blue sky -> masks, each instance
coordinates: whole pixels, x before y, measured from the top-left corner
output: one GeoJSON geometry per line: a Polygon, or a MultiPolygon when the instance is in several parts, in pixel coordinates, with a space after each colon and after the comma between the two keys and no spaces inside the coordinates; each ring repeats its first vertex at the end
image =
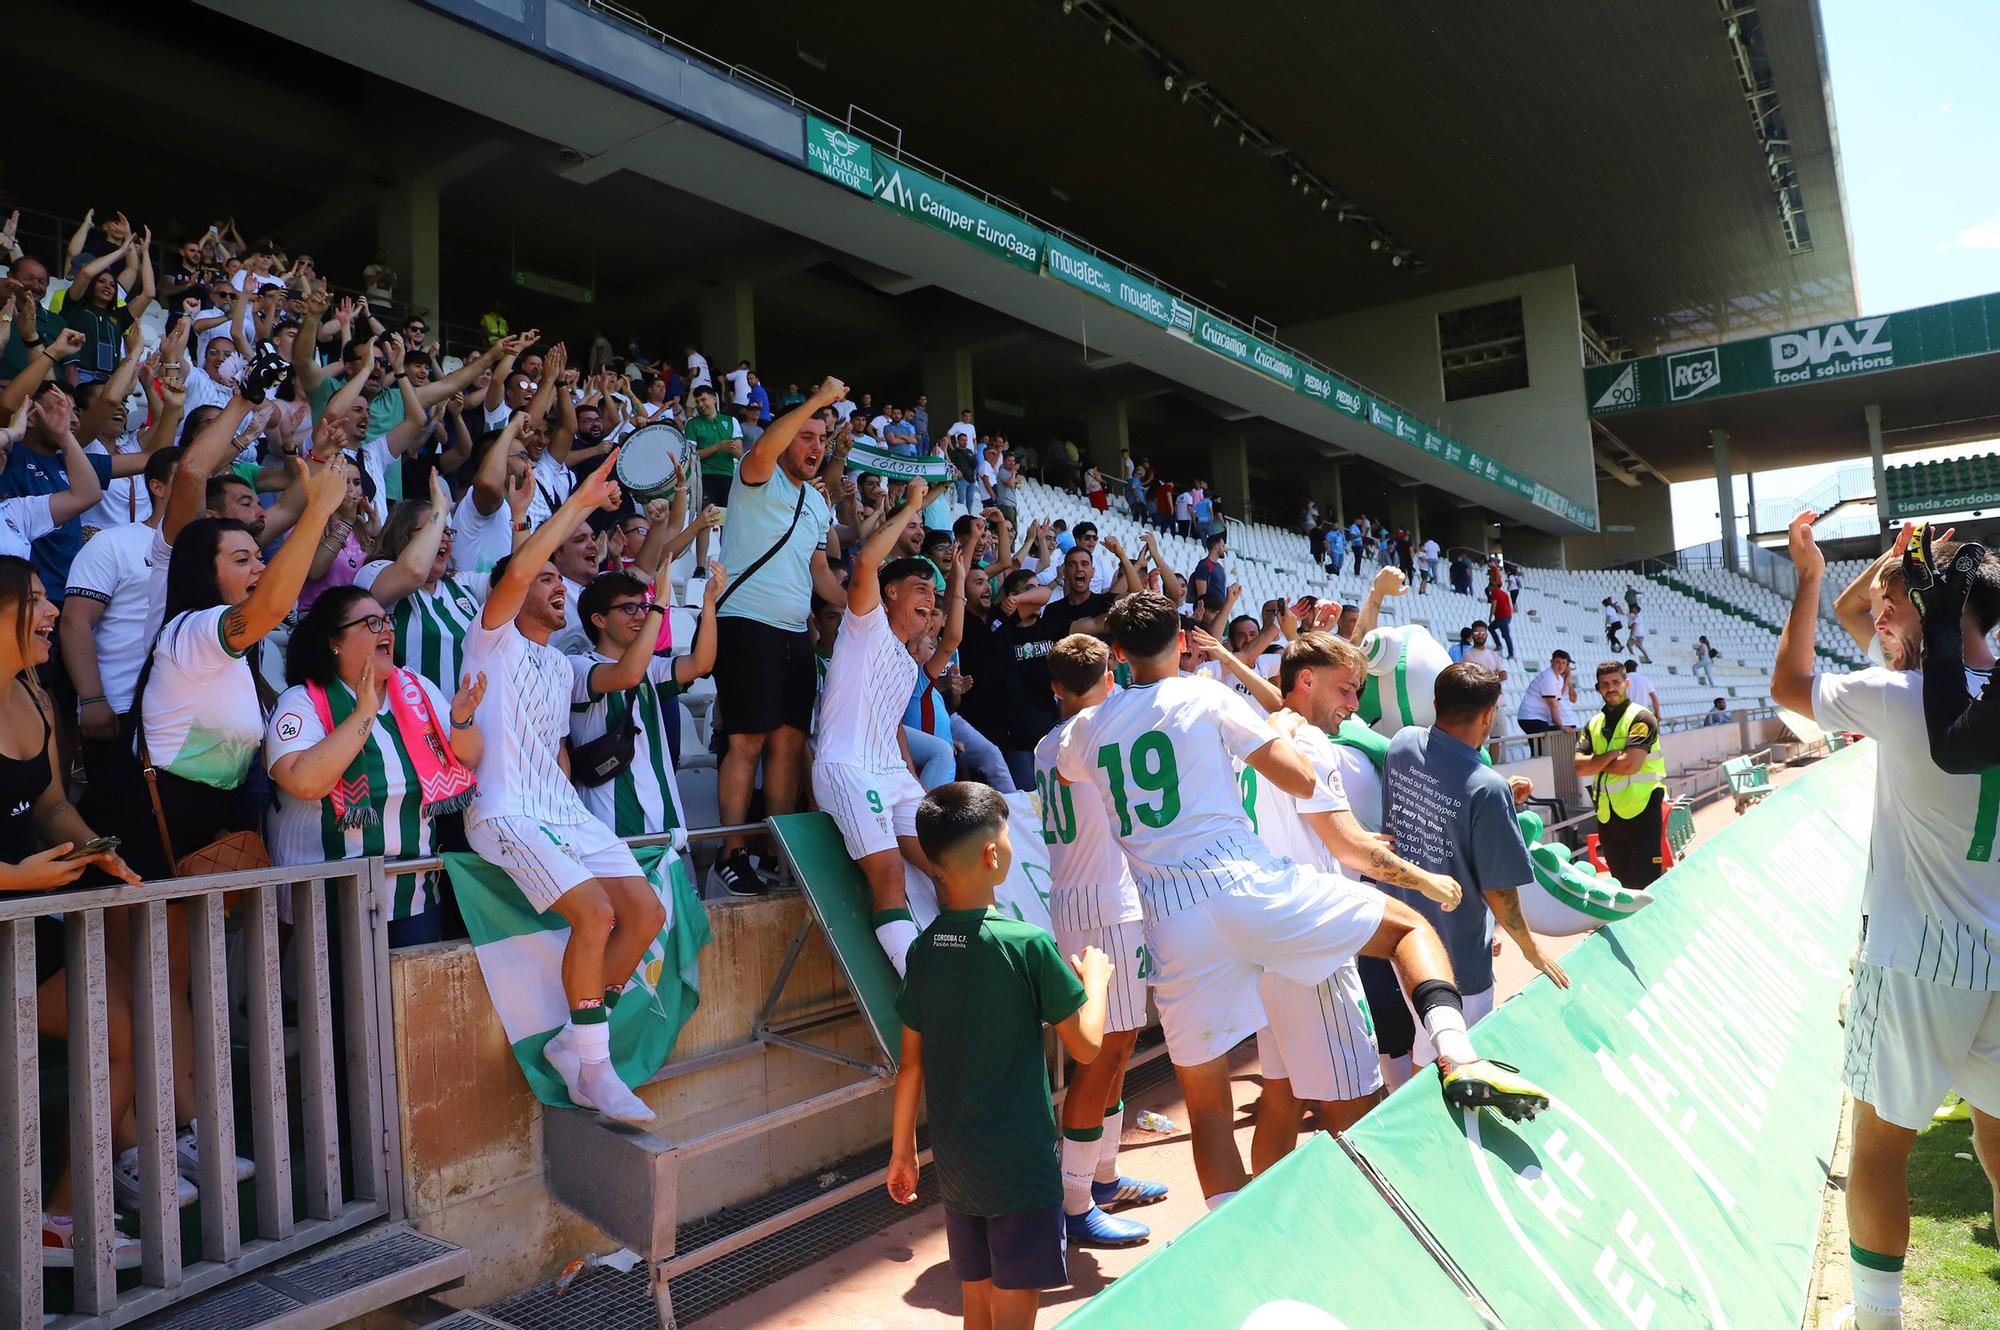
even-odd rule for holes
{"type": "MultiPolygon", "coordinates": [[[[1846,205],[1863,313],[1880,313],[2000,290],[2000,80],[1994,79],[1993,56],[2000,48],[2000,4],[1990,0],[1821,0],[1846,205]]],[[[1719,533],[1713,480],[1674,485],[1672,499],[1678,547],[1714,539],[1719,533]]],[[[1759,502],[1810,490],[1836,469],[1821,465],[1759,475],[1759,502]]],[[[1988,450],[1990,443],[1906,454],[1912,460],[1988,450]]],[[[1743,506],[1744,481],[1738,477],[1738,508],[1743,506]]]]}

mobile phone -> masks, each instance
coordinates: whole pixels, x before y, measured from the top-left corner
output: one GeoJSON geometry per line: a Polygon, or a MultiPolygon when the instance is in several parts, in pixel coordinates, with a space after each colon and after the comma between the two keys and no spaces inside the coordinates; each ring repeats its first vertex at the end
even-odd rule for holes
{"type": "Polygon", "coordinates": [[[58,862],[71,862],[87,859],[114,850],[123,843],[119,837],[96,837],[76,846],[59,858],[58,862]]]}

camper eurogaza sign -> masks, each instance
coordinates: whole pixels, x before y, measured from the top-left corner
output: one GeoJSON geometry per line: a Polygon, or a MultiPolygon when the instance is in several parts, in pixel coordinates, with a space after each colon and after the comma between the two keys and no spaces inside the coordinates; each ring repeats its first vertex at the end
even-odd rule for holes
{"type": "Polygon", "coordinates": [[[1731,396],[2000,352],[2000,293],[1888,314],[1860,317],[1773,335],[1586,368],[1586,394],[1593,417],[1702,399],[1731,396]]]}

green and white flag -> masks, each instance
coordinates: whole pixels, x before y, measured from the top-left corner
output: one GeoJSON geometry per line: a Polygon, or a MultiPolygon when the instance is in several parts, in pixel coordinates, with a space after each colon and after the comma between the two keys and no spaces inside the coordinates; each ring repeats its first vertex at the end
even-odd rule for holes
{"type": "MultiPolygon", "coordinates": [[[[542,1056],[541,1047],[566,1024],[570,1013],[560,976],[562,955],[571,931],[556,912],[537,913],[504,870],[474,854],[457,851],[443,856],[491,998],[530,1088],[544,1105],[572,1107],[563,1082],[542,1056]]],[[[610,1020],[611,1062],[626,1085],[641,1085],[666,1063],[681,1029],[698,1004],[698,954],[712,937],[702,902],[693,887],[684,858],[665,847],[635,848],[635,857],[667,907],[667,921],[636,969],[610,1020]]]]}
{"type": "Polygon", "coordinates": [[[892,454],[883,445],[864,439],[855,441],[845,460],[848,469],[876,474],[892,481],[905,481],[920,477],[933,487],[958,478],[957,471],[947,458],[930,456],[914,457],[892,454]]]}

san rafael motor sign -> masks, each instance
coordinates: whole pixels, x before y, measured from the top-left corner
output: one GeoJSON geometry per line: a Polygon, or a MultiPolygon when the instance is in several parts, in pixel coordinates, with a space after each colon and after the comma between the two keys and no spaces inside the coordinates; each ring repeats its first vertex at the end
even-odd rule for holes
{"type": "Polygon", "coordinates": [[[1967,357],[2000,354],[2000,293],[1899,312],[1855,318],[1774,335],[1586,368],[1586,390],[1593,417],[1692,401],[1773,390],[1967,357]]]}
{"type": "Polygon", "coordinates": [[[870,145],[843,127],[808,115],[805,136],[806,157],[810,169],[858,193],[872,195],[874,191],[874,154],[870,145]]]}

